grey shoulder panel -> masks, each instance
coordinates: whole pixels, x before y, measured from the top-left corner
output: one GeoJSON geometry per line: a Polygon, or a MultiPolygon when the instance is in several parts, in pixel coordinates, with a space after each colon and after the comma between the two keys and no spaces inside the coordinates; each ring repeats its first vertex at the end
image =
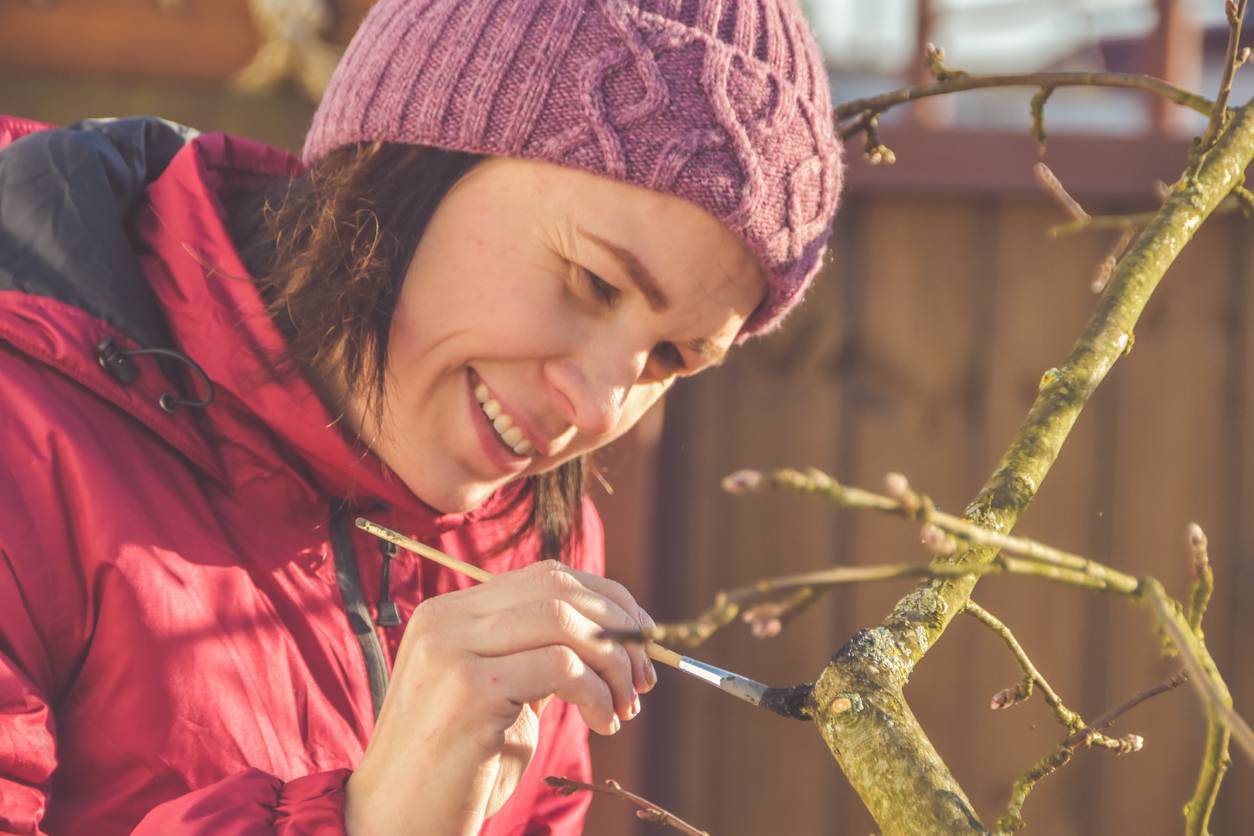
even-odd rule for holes
{"type": "Polygon", "coordinates": [[[167,328],[153,295],[140,271],[129,232],[130,219],[146,186],[164,170],[174,156],[196,133],[190,129],[156,118],[139,118],[86,120],[69,127],[34,132],[0,150],[0,290],[13,290],[58,299],[104,320],[145,347],[170,345],[167,328]]]}

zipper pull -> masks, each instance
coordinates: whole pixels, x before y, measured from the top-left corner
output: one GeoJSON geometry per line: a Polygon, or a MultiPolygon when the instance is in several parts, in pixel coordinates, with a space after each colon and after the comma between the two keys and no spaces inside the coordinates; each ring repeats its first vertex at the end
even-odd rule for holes
{"type": "Polygon", "coordinates": [[[381,590],[379,599],[377,625],[384,627],[394,627],[400,625],[401,620],[396,603],[390,599],[390,566],[397,553],[397,546],[390,542],[380,540],[380,548],[383,559],[381,574],[381,590]]]}

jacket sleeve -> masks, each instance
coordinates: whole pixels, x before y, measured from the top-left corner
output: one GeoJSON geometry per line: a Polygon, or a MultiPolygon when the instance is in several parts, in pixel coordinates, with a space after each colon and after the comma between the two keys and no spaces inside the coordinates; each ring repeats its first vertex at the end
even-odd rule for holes
{"type": "Polygon", "coordinates": [[[0,548],[0,832],[37,833],[44,814],[53,771],[56,764],[55,722],[48,698],[52,676],[51,665],[36,627],[30,615],[8,554],[0,548]]]}
{"type": "MultiPolygon", "coordinates": [[[[56,763],[56,726],[48,695],[54,691],[53,663],[45,649],[46,644],[26,603],[36,591],[21,583],[7,552],[0,548],[0,832],[41,834],[56,763]]],[[[133,833],[148,836],[236,835],[307,834],[338,836],[345,833],[343,814],[345,785],[350,771],[342,769],[314,774],[286,782],[258,770],[246,771],[162,804],[152,810],[133,833]]]]}
{"type": "Polygon", "coordinates": [[[342,769],[316,773],[286,782],[260,770],[250,769],[162,804],[148,813],[133,832],[132,836],[268,836],[341,836],[346,833],[343,815],[346,783],[351,771],[342,769]]]}

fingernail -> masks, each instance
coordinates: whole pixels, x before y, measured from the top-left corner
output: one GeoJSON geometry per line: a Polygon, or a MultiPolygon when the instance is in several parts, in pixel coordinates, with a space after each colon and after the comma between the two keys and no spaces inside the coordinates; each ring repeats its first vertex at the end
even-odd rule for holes
{"type": "Polygon", "coordinates": [[[657,681],[657,674],[651,659],[646,659],[646,677],[651,688],[657,681]]]}
{"type": "Polygon", "coordinates": [[[611,723],[610,730],[611,735],[615,734],[619,731],[621,727],[621,723],[618,717],[614,716],[611,723]]]}
{"type": "Polygon", "coordinates": [[[639,714],[641,710],[641,703],[638,695],[633,696],[631,716],[633,718],[639,714]]]}

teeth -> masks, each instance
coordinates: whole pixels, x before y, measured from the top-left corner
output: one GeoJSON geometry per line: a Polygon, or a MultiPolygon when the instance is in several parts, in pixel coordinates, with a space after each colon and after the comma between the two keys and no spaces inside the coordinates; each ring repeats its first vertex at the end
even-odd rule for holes
{"type": "Polygon", "coordinates": [[[474,396],[496,431],[506,445],[510,447],[517,455],[524,456],[532,454],[535,450],[534,446],[525,438],[522,430],[514,425],[513,419],[509,415],[505,414],[501,405],[498,401],[490,397],[490,392],[485,384],[480,383],[474,387],[474,396]]]}

